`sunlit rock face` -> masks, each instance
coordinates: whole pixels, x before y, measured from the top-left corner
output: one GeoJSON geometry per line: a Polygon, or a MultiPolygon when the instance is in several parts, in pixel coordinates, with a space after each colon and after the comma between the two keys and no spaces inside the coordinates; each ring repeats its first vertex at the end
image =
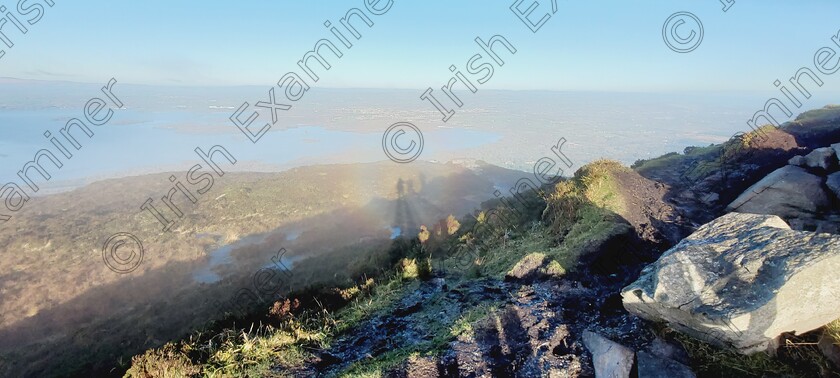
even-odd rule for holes
{"type": "Polygon", "coordinates": [[[631,313],[652,321],[664,321],[674,328],[713,344],[732,347],[746,354],[774,349],[776,337],[785,332],[803,333],[820,327],[839,317],[840,313],[836,305],[840,297],[840,236],[792,230],[780,217],[769,215],[730,213],[702,226],[698,230],[662,255],[659,260],[644,269],[639,279],[622,291],[624,307],[631,313]]]}

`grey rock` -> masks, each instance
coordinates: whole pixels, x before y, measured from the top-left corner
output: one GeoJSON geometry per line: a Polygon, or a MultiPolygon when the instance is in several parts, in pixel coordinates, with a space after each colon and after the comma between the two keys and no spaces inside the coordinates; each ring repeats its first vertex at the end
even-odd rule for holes
{"type": "Polygon", "coordinates": [[[717,193],[706,193],[701,199],[701,201],[708,205],[712,205],[716,204],[719,200],[721,196],[717,193]]]}
{"type": "Polygon", "coordinates": [[[806,166],[806,160],[804,156],[794,156],[793,158],[789,159],[788,164],[802,167],[806,166]]]}
{"type": "Polygon", "coordinates": [[[647,320],[667,322],[675,329],[712,344],[732,347],[744,354],[775,350],[777,337],[784,332],[803,333],[820,327],[840,317],[840,308],[835,307],[840,298],[840,282],[836,272],[840,271],[840,236],[791,230],[778,216],[730,213],[703,226],[662,255],[656,262],[646,267],[637,281],[622,290],[623,305],[628,311],[647,320]]]}
{"type": "Polygon", "coordinates": [[[804,231],[809,231],[819,233],[825,233],[840,234],[840,219],[836,219],[836,216],[829,216],[828,219],[800,218],[792,218],[787,220],[787,222],[793,230],[804,231]]]}
{"type": "Polygon", "coordinates": [[[434,278],[430,281],[434,287],[436,291],[445,290],[449,289],[444,278],[441,278],[437,277],[439,278],[434,278]]]}
{"type": "Polygon", "coordinates": [[[673,360],[664,358],[642,351],[637,354],[638,374],[638,378],[695,378],[696,376],[692,370],[685,365],[673,360]]]}
{"type": "Polygon", "coordinates": [[[827,187],[831,190],[838,199],[840,199],[840,171],[832,174],[828,175],[826,182],[827,187]]]}
{"type": "Polygon", "coordinates": [[[838,159],[838,163],[840,163],[840,143],[834,143],[836,144],[832,144],[831,147],[834,151],[835,153],[835,157],[836,155],[838,159]]]}
{"type": "Polygon", "coordinates": [[[817,226],[813,232],[820,233],[840,234],[840,222],[835,221],[831,221],[817,220],[817,226]]]}
{"type": "Polygon", "coordinates": [[[633,364],[635,354],[633,350],[610,340],[600,335],[586,330],[583,334],[584,344],[591,354],[596,377],[624,378],[629,377],[633,364]]]}
{"type": "Polygon", "coordinates": [[[821,177],[814,175],[799,167],[788,165],[771,173],[749,188],[727,206],[727,211],[735,211],[745,213],[778,215],[785,218],[812,217],[817,213],[827,208],[831,205],[828,194],[823,188],[821,177]]]}
{"type": "Polygon", "coordinates": [[[824,170],[828,170],[834,167],[837,163],[837,158],[835,154],[835,150],[831,147],[824,147],[815,149],[804,157],[806,166],[813,168],[820,168],[824,170]]]}

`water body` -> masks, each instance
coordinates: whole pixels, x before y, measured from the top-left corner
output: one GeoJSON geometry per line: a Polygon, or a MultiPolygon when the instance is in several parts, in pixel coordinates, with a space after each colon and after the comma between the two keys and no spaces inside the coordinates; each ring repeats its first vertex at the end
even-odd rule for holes
{"type": "Polygon", "coordinates": [[[286,230],[286,235],[285,240],[288,241],[295,241],[301,235],[302,231],[300,230],[288,230],[287,232],[286,230]]]}
{"type": "MultiPolygon", "coordinates": [[[[205,264],[192,273],[193,281],[197,283],[212,284],[220,281],[224,277],[218,273],[219,268],[233,264],[234,258],[232,255],[237,249],[262,244],[267,236],[267,234],[259,234],[257,235],[251,235],[216,249],[209,253],[209,258],[205,264]]],[[[293,265],[297,258],[289,257],[281,257],[279,263],[283,265],[285,268],[292,269],[293,265]]],[[[270,261],[261,267],[266,268],[278,267],[273,261],[270,261]]]]}
{"type": "MultiPolygon", "coordinates": [[[[68,119],[81,116],[73,109],[7,110],[0,111],[0,152],[0,182],[15,182],[23,184],[16,174],[26,162],[31,161],[39,150],[46,149],[55,154],[63,165],[58,169],[46,159],[42,163],[52,177],[48,183],[36,176],[39,186],[49,188],[71,181],[89,178],[100,179],[121,177],[165,171],[186,171],[194,164],[202,162],[194,151],[197,146],[205,151],[216,145],[224,146],[237,160],[237,165],[225,167],[225,171],[277,171],[304,165],[335,163],[364,163],[385,160],[385,156],[381,149],[381,133],[361,133],[328,129],[313,124],[269,131],[255,145],[227,120],[229,113],[182,111],[154,112],[129,109],[116,110],[111,122],[102,127],[92,129],[94,135],[90,138],[74,128],[73,134],[82,146],[80,150],[73,150],[71,159],[66,158],[42,135],[46,131],[59,136],[59,140],[69,146],[68,142],[61,137],[59,132],[68,119]],[[184,132],[185,124],[192,125],[199,132],[184,132]]],[[[500,137],[493,133],[459,129],[435,130],[428,131],[426,138],[437,144],[426,151],[456,151],[463,148],[476,147],[497,141],[500,137]]]]}
{"type": "Polygon", "coordinates": [[[400,227],[390,227],[388,228],[391,233],[390,238],[391,240],[395,239],[401,235],[402,233],[402,231],[400,227]]]}

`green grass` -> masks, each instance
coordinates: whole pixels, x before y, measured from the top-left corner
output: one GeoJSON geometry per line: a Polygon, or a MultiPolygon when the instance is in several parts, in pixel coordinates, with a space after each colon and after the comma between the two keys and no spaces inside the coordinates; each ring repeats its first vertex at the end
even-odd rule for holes
{"type": "Polygon", "coordinates": [[[531,230],[506,242],[496,241],[488,248],[481,249],[476,256],[471,269],[467,269],[468,277],[484,276],[501,279],[528,256],[532,258],[540,257],[546,260],[541,268],[542,275],[560,277],[568,271],[575,270],[581,257],[587,253],[595,250],[612,237],[627,232],[629,226],[620,220],[618,215],[625,214],[628,210],[621,193],[616,173],[630,170],[617,162],[601,160],[589,164],[578,171],[572,180],[559,182],[546,199],[547,206],[543,214],[544,220],[548,223],[547,227],[541,224],[534,225],[531,230]]]}
{"type": "MultiPolygon", "coordinates": [[[[631,168],[642,174],[655,171],[671,169],[685,165],[692,161],[697,160],[712,162],[718,160],[721,153],[722,145],[712,145],[704,147],[689,147],[685,149],[683,154],[672,152],[656,158],[646,160],[642,159],[636,161],[631,168]]],[[[707,163],[700,168],[705,169],[710,166],[707,163]]],[[[694,174],[701,172],[692,172],[694,174]]]]}
{"type": "Polygon", "coordinates": [[[411,358],[428,357],[437,357],[444,351],[448,343],[458,338],[473,338],[473,328],[476,323],[497,311],[495,303],[482,303],[461,313],[459,317],[452,322],[435,315],[440,311],[443,304],[440,299],[432,297],[425,305],[419,316],[428,318],[427,330],[432,337],[430,341],[424,340],[411,345],[396,349],[370,359],[358,361],[352,364],[337,376],[344,377],[384,377],[387,372],[396,368],[411,358]]]}
{"type": "Polygon", "coordinates": [[[840,105],[828,105],[824,107],[819,109],[810,110],[800,114],[795,120],[797,122],[803,122],[826,121],[836,120],[840,115],[840,105]]]}
{"type": "Polygon", "coordinates": [[[481,271],[483,275],[498,279],[503,279],[506,273],[518,262],[527,255],[536,251],[543,251],[548,249],[551,244],[551,239],[546,233],[544,229],[539,229],[520,238],[509,241],[505,247],[499,246],[493,248],[489,248],[481,255],[481,271]]]}
{"type": "Polygon", "coordinates": [[[583,255],[594,250],[611,238],[627,231],[629,226],[620,221],[619,217],[628,211],[615,174],[629,169],[616,162],[602,160],[590,164],[580,169],[572,180],[560,183],[555,187],[555,192],[549,195],[548,204],[543,216],[548,221],[551,233],[560,239],[558,245],[545,251],[546,255],[556,261],[555,270],[561,269],[565,271],[574,270],[583,255]]]}
{"type": "Polygon", "coordinates": [[[276,327],[261,325],[248,330],[226,329],[208,339],[199,332],[177,344],[170,343],[160,348],[150,350],[133,358],[131,368],[126,372],[126,377],[190,377],[200,375],[212,377],[253,376],[277,376],[271,369],[278,366],[301,366],[311,354],[311,349],[327,349],[336,335],[353,327],[374,314],[387,312],[402,295],[417,289],[417,280],[404,280],[397,275],[375,285],[371,279],[361,285],[343,290],[342,294],[353,299],[335,314],[322,309],[313,309],[299,314],[276,327]]]}
{"type": "Polygon", "coordinates": [[[691,368],[698,376],[723,377],[801,377],[829,376],[824,374],[828,371],[828,362],[812,343],[791,344],[780,347],[787,356],[785,361],[773,357],[765,353],[758,353],[750,355],[744,355],[732,350],[711,345],[679,332],[661,323],[652,326],[654,332],[665,339],[671,339],[683,346],[689,356],[691,368]]]}
{"type": "Polygon", "coordinates": [[[143,378],[162,377],[184,378],[196,376],[201,371],[200,367],[195,365],[190,361],[189,357],[174,344],[170,343],[158,349],[153,349],[146,351],[143,355],[133,358],[133,364],[126,374],[127,377],[139,377],[143,378]]]}
{"type": "Polygon", "coordinates": [[[692,361],[692,366],[699,375],[730,377],[761,377],[766,375],[773,376],[794,376],[796,372],[789,367],[771,358],[765,354],[760,353],[749,356],[742,355],[735,352],[727,351],[720,348],[697,340],[682,334],[676,334],[676,338],[689,354],[692,361]]]}
{"type": "Polygon", "coordinates": [[[335,313],[335,319],[336,324],[335,333],[343,332],[357,325],[363,320],[374,314],[383,313],[393,308],[398,300],[406,294],[417,289],[420,283],[415,280],[407,280],[397,277],[388,280],[374,287],[372,291],[369,295],[361,296],[355,299],[350,303],[335,313]]]}

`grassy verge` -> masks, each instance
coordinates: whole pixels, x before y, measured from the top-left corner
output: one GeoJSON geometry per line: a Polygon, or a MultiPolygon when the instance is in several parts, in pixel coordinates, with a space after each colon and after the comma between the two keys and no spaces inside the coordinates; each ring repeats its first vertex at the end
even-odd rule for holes
{"type": "Polygon", "coordinates": [[[776,358],[764,353],[758,353],[747,356],[736,352],[711,345],[665,327],[659,329],[661,335],[672,337],[682,345],[689,354],[692,368],[698,376],[734,377],[809,377],[824,376],[829,369],[828,361],[821,354],[813,343],[794,343],[781,347],[784,354],[784,359],[776,358]]]}

